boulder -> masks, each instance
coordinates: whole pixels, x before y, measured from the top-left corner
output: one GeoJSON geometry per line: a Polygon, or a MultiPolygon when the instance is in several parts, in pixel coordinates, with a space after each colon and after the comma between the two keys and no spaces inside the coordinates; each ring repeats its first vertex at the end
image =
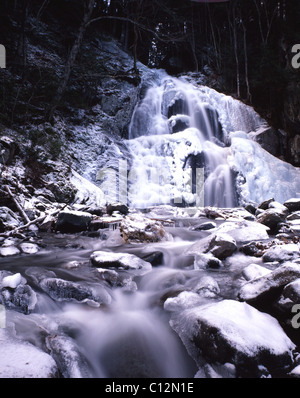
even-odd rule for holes
{"type": "Polygon", "coordinates": [[[78,211],[62,210],[58,215],[57,221],[55,226],[56,230],[65,233],[74,233],[87,230],[89,225],[93,218],[91,214],[86,212],[78,211]]]}
{"type": "Polygon", "coordinates": [[[120,225],[120,231],[122,236],[125,243],[132,243],[153,242],[157,242],[163,240],[167,235],[162,223],[160,221],[154,220],[144,217],[140,214],[134,214],[136,215],[125,216],[120,225]]]}
{"type": "Polygon", "coordinates": [[[299,211],[300,209],[300,198],[292,198],[283,203],[285,207],[287,207],[290,212],[299,211]]]}
{"type": "Polygon", "coordinates": [[[234,253],[237,248],[236,243],[234,238],[228,234],[219,232],[206,237],[197,241],[189,247],[186,251],[186,255],[194,255],[196,260],[196,264],[197,268],[201,268],[203,266],[200,264],[207,262],[212,259],[211,257],[203,256],[203,253],[209,253],[220,260],[224,259],[234,253]]]}
{"type": "Polygon", "coordinates": [[[38,252],[39,250],[39,249],[38,245],[33,243],[28,242],[24,242],[19,245],[19,246],[22,252],[22,253],[27,254],[34,254],[38,252]]]}
{"type": "Polygon", "coordinates": [[[204,305],[185,310],[173,316],[170,322],[171,327],[177,332],[191,356],[200,368],[205,362],[222,364],[229,363],[236,365],[237,377],[258,377],[260,373],[260,367],[263,366],[267,368],[271,375],[277,376],[293,363],[292,354],[295,346],[285,333],[276,319],[269,315],[261,312],[248,304],[232,300],[224,300],[219,302],[204,305]]]}
{"type": "Polygon", "coordinates": [[[300,264],[295,263],[291,262],[287,262],[277,268],[271,272],[258,278],[249,281],[244,284],[240,289],[237,296],[239,300],[244,301],[251,302],[259,299],[266,298],[267,295],[272,296],[275,294],[286,285],[292,282],[300,277],[300,264]]]}
{"type": "Polygon", "coordinates": [[[267,208],[269,209],[263,211],[262,213],[257,216],[257,221],[262,224],[265,225],[270,228],[270,232],[272,233],[277,232],[280,227],[280,224],[285,221],[287,214],[285,211],[282,211],[275,208],[267,208]]]}
{"type": "Polygon", "coordinates": [[[214,256],[212,253],[200,253],[196,255],[195,254],[194,264],[194,268],[197,269],[201,269],[212,268],[214,269],[222,267],[222,261],[214,256]]]}
{"type": "Polygon", "coordinates": [[[230,236],[229,234],[224,233],[221,233],[214,235],[210,243],[209,248],[209,252],[213,254],[216,257],[221,260],[232,255],[236,250],[237,248],[236,244],[235,239],[230,236]]]}
{"type": "Polygon", "coordinates": [[[231,221],[225,222],[218,227],[214,232],[217,233],[226,233],[235,239],[236,243],[242,244],[248,242],[258,240],[262,240],[269,239],[268,230],[269,232],[269,227],[265,225],[252,221],[244,220],[242,221],[231,221]]]}
{"type": "Polygon", "coordinates": [[[20,250],[16,247],[14,246],[10,246],[6,247],[1,247],[0,250],[0,256],[5,257],[12,256],[16,256],[14,255],[20,254],[20,250]]]}
{"type": "Polygon", "coordinates": [[[292,307],[296,304],[300,304],[300,278],[299,278],[294,281],[286,285],[283,290],[281,295],[278,300],[276,304],[276,307],[287,313],[290,318],[292,307]]]}
{"type": "Polygon", "coordinates": [[[296,244],[285,244],[281,245],[275,245],[266,250],[262,257],[263,262],[283,262],[288,261],[300,256],[299,246],[296,244]]]}
{"type": "Polygon", "coordinates": [[[113,268],[125,270],[138,270],[142,269],[145,270],[149,270],[152,268],[151,263],[147,262],[140,258],[132,254],[124,253],[117,253],[102,251],[95,251],[90,257],[91,262],[93,266],[103,268],[113,268]]]}
{"type": "Polygon", "coordinates": [[[117,212],[124,215],[127,215],[129,211],[128,207],[124,204],[120,203],[111,203],[113,204],[108,204],[106,207],[106,211],[108,215],[112,215],[113,212],[117,212]]]}

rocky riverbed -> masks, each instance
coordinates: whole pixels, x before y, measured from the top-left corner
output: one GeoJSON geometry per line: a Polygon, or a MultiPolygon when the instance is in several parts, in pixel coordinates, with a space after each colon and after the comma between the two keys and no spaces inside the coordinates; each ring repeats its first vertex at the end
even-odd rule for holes
{"type": "Polygon", "coordinates": [[[224,209],[211,207],[197,208],[182,208],[167,206],[159,206],[140,211],[118,204],[94,207],[89,204],[52,204],[41,194],[36,200],[34,206],[36,212],[34,222],[26,225],[18,213],[4,206],[0,208],[2,227],[0,247],[0,295],[2,327],[0,331],[0,377],[193,377],[201,378],[230,377],[300,377],[299,333],[300,277],[300,199],[292,198],[282,204],[271,199],[257,205],[252,204],[241,208],[224,209]]]}

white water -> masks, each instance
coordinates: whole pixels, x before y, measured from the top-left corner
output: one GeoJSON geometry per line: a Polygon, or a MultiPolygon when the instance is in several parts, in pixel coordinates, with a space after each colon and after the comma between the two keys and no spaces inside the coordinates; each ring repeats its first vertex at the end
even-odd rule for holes
{"type": "Polygon", "coordinates": [[[147,90],[146,95],[137,105],[131,122],[127,144],[132,157],[131,169],[129,173],[129,184],[128,201],[131,206],[138,208],[146,208],[153,205],[163,204],[232,207],[251,201],[260,202],[271,197],[282,202],[300,193],[300,170],[274,157],[264,150],[255,142],[250,140],[247,134],[268,124],[250,107],[237,100],[204,86],[194,85],[184,79],[173,78],[160,71],[160,82],[147,90]]]}

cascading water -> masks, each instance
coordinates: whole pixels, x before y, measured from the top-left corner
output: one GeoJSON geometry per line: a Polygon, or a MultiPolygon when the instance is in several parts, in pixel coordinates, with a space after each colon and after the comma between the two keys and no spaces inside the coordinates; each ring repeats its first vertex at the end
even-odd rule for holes
{"type": "Polygon", "coordinates": [[[249,132],[261,126],[264,121],[250,108],[230,97],[226,96],[204,86],[195,86],[182,79],[171,78],[162,71],[160,83],[148,89],[145,96],[136,107],[129,130],[129,138],[127,145],[131,152],[132,158],[131,170],[129,174],[129,188],[128,199],[130,205],[141,208],[159,204],[209,205],[223,207],[235,207],[238,203],[235,186],[234,174],[230,160],[230,146],[229,133],[235,131],[249,132]]]}

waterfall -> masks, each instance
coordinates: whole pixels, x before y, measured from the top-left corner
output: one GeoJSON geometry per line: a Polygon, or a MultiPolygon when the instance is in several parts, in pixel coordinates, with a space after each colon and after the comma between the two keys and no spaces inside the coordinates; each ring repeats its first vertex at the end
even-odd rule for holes
{"type": "Polygon", "coordinates": [[[250,108],[228,96],[218,93],[214,90],[204,86],[196,86],[182,79],[175,78],[165,75],[163,71],[160,83],[148,89],[143,99],[137,105],[129,129],[129,139],[127,144],[132,156],[132,168],[129,174],[129,191],[128,198],[130,205],[139,208],[145,208],[152,205],[164,204],[187,205],[209,205],[223,207],[233,207],[238,205],[233,171],[228,160],[231,155],[229,145],[229,131],[250,131],[255,129],[263,123],[259,116],[250,108]]]}
{"type": "Polygon", "coordinates": [[[170,77],[163,71],[158,71],[159,81],[148,87],[144,96],[136,106],[129,128],[129,137],[126,143],[131,159],[130,169],[128,175],[128,202],[131,207],[146,208],[153,205],[168,204],[179,206],[205,206],[234,207],[250,201],[260,202],[272,196],[281,202],[300,193],[299,170],[269,154],[256,142],[251,140],[249,133],[268,126],[266,122],[252,108],[239,101],[206,86],[195,84],[187,76],[179,78],[170,77]],[[276,170],[282,170],[277,175],[276,170]]]}

